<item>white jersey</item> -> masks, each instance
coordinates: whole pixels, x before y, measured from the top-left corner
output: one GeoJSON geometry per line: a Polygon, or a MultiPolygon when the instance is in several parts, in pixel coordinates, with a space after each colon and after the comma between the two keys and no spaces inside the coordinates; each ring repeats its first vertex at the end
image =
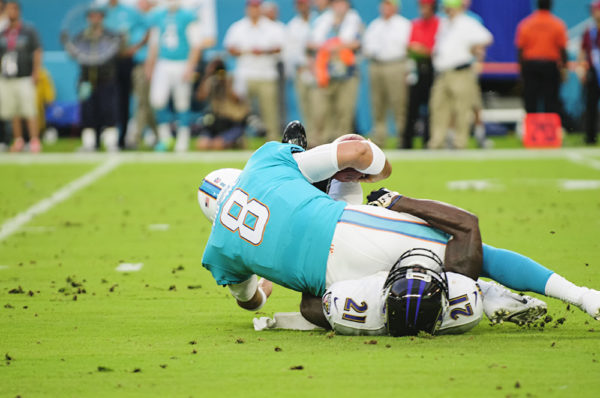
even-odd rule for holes
{"type": "MultiPolygon", "coordinates": [[[[383,287],[389,272],[380,272],[360,279],[337,282],[331,285],[323,297],[323,311],[333,330],[342,335],[383,335],[387,334],[385,322],[385,297],[383,293],[383,287]]],[[[447,274],[449,289],[449,306],[443,316],[442,324],[438,333],[443,334],[463,333],[471,329],[478,324],[482,317],[483,311],[482,295],[477,283],[468,277],[459,274],[448,272],[447,274]]]]}

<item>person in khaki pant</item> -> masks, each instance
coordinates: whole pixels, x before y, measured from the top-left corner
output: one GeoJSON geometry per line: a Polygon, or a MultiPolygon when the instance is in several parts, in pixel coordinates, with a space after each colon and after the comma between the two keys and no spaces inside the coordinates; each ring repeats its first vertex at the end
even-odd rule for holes
{"type": "Polygon", "coordinates": [[[331,5],[331,12],[326,12],[322,14],[315,20],[309,48],[316,51],[314,66],[315,77],[318,87],[314,90],[313,99],[313,108],[314,116],[313,123],[315,131],[308,134],[309,145],[313,146],[329,142],[340,135],[352,132],[358,91],[358,77],[356,61],[356,54],[361,46],[360,38],[363,28],[362,21],[356,11],[352,9],[348,0],[332,0],[331,5]]]}
{"type": "Polygon", "coordinates": [[[311,31],[311,22],[315,16],[311,11],[311,0],[294,0],[297,13],[286,26],[286,36],[283,51],[283,57],[285,65],[285,70],[287,77],[293,80],[300,113],[302,121],[307,131],[313,132],[312,115],[312,101],[311,97],[314,84],[314,78],[311,72],[309,58],[307,54],[307,46],[311,31]]]}
{"type": "Polygon", "coordinates": [[[278,82],[275,80],[247,80],[247,96],[251,99],[256,99],[259,105],[261,117],[267,130],[267,135],[266,137],[268,141],[278,141],[281,139],[279,109],[278,82]]]}
{"type": "Polygon", "coordinates": [[[369,68],[371,88],[372,109],[374,120],[374,141],[378,146],[383,146],[387,137],[387,116],[389,110],[393,114],[396,128],[401,141],[406,117],[406,100],[407,96],[406,73],[406,59],[407,47],[411,31],[411,25],[409,20],[397,14],[399,2],[398,0],[382,0],[380,4],[380,18],[375,19],[367,28],[363,41],[364,53],[371,60],[369,68]]]}
{"type": "Polygon", "coordinates": [[[472,82],[474,78],[472,68],[466,68],[459,70],[453,70],[442,73],[436,77],[433,88],[429,106],[431,110],[430,114],[432,129],[432,134],[429,143],[429,148],[434,149],[440,149],[445,147],[446,143],[446,135],[449,127],[453,122],[455,133],[453,143],[454,148],[459,149],[463,149],[467,147],[469,135],[469,129],[473,113],[473,97],[472,82]]]}
{"type": "Polygon", "coordinates": [[[317,145],[326,143],[332,141],[343,134],[347,134],[353,130],[353,126],[359,82],[357,76],[353,76],[348,78],[342,79],[331,80],[326,87],[318,87],[313,94],[313,102],[314,122],[315,128],[321,133],[317,136],[313,135],[311,145],[317,145]]]}
{"type": "Polygon", "coordinates": [[[429,107],[430,111],[431,136],[428,145],[429,149],[440,149],[445,147],[448,131],[453,123],[455,132],[453,143],[454,149],[463,149],[467,147],[470,129],[470,120],[473,113],[474,99],[475,94],[473,88],[476,77],[472,64],[475,60],[474,55],[482,52],[484,48],[490,45],[493,40],[491,33],[480,23],[474,19],[464,14],[462,0],[443,0],[447,18],[442,19],[437,35],[438,39],[433,54],[433,63],[436,75],[432,89],[429,107]]]}
{"type": "Polygon", "coordinates": [[[248,101],[258,103],[260,115],[267,130],[267,140],[272,141],[281,141],[280,119],[278,101],[278,83],[277,61],[285,40],[285,33],[283,28],[278,24],[261,15],[261,8],[262,0],[246,0],[246,17],[232,24],[225,35],[224,44],[229,54],[237,58],[236,67],[234,74],[234,83],[236,94],[241,97],[245,97],[248,101]]]}

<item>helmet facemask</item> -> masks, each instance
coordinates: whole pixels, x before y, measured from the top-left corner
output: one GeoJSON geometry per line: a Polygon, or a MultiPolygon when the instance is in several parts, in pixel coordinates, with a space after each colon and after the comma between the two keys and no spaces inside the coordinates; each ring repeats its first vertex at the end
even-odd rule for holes
{"type": "Polygon", "coordinates": [[[413,249],[403,254],[392,268],[384,285],[385,307],[386,326],[390,335],[395,336],[416,335],[421,331],[431,334],[435,334],[441,325],[443,314],[448,306],[448,284],[441,260],[435,253],[426,249],[413,249]]]}

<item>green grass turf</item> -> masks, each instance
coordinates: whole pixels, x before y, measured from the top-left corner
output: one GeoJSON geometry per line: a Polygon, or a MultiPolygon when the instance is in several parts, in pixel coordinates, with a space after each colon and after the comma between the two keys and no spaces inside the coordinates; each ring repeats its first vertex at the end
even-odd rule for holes
{"type": "MultiPolygon", "coordinates": [[[[436,397],[596,397],[600,386],[600,324],[586,315],[555,300],[547,299],[553,319],[567,318],[562,326],[552,321],[543,330],[522,328],[510,324],[491,327],[486,320],[467,335],[429,338],[345,337],[323,332],[253,331],[251,320],[256,314],[239,310],[225,289],[217,287],[200,262],[209,227],[196,204],[196,188],[203,175],[214,168],[242,166],[238,163],[125,164],[26,225],[45,229],[20,231],[0,244],[0,397],[61,396],[170,396],[219,397],[242,396],[377,396],[386,395],[436,397]],[[142,271],[125,274],[114,271],[119,262],[143,262],[142,271]],[[150,224],[170,224],[168,231],[148,230],[150,224]],[[11,294],[20,286],[24,293],[11,294]]],[[[485,242],[517,250],[542,262],[576,282],[600,288],[600,196],[598,190],[565,191],[558,187],[557,179],[600,179],[599,171],[562,160],[416,161],[394,162],[394,175],[386,185],[406,194],[449,201],[479,214],[485,242]],[[451,191],[446,184],[450,180],[487,179],[496,187],[490,191],[451,191]]],[[[40,198],[85,171],[87,166],[54,166],[63,173],[45,171],[50,166],[0,166],[3,182],[2,195],[12,194],[11,212],[1,214],[3,222],[19,206],[25,210],[33,197],[22,186],[21,178],[34,178],[46,187],[35,194],[40,198]]],[[[299,294],[277,287],[262,313],[298,310],[299,294]]]]}
{"type": "Polygon", "coordinates": [[[95,166],[88,164],[30,164],[28,165],[1,165],[0,170],[0,219],[5,219],[13,217],[19,212],[25,209],[51,194],[64,185],[91,170],[95,166]]]}

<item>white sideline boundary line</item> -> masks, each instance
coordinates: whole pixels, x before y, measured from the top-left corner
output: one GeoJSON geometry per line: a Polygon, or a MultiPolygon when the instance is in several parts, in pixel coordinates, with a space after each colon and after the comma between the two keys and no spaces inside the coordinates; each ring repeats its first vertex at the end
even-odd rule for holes
{"type": "Polygon", "coordinates": [[[99,166],[88,173],[69,183],[62,188],[55,192],[50,196],[38,202],[25,211],[18,214],[14,217],[6,221],[0,228],[0,241],[2,241],[10,236],[35,217],[46,212],[58,204],[68,199],[77,192],[90,185],[116,168],[122,162],[117,158],[110,158],[99,166]]]}
{"type": "Polygon", "coordinates": [[[573,163],[591,168],[595,169],[600,171],[600,160],[596,159],[588,158],[579,153],[569,153],[567,159],[573,163]]]}
{"type": "MultiPolygon", "coordinates": [[[[246,162],[254,151],[226,151],[204,153],[200,152],[180,153],[119,153],[115,154],[99,153],[77,153],[21,154],[0,154],[0,165],[5,164],[17,165],[46,164],[98,163],[112,159],[116,159],[121,163],[211,163],[246,162]]],[[[557,159],[565,159],[575,161],[572,159],[584,159],[589,156],[600,157],[600,148],[564,148],[560,149],[532,150],[528,149],[454,150],[431,151],[427,150],[385,150],[386,155],[390,160],[433,161],[437,160],[454,161],[518,160],[557,159]]],[[[587,159],[586,163],[596,163],[600,164],[600,160],[587,159]]]]}

